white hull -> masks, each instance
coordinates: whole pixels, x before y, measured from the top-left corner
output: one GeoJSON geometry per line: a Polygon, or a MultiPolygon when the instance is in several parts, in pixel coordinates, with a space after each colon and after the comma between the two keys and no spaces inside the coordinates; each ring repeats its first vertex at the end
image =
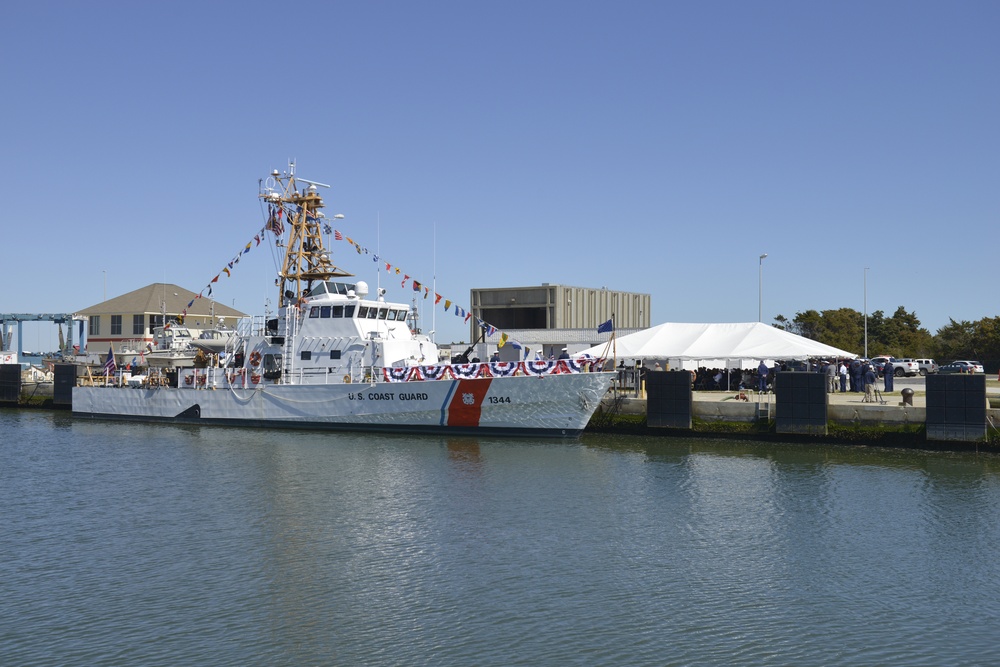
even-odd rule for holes
{"type": "Polygon", "coordinates": [[[364,430],[449,433],[508,433],[573,437],[583,430],[612,382],[613,373],[594,373],[445,380],[393,383],[301,385],[262,384],[245,386],[240,380],[231,385],[221,373],[202,385],[152,388],[75,387],[72,399],[74,416],[128,420],[329,430],[364,430]]]}

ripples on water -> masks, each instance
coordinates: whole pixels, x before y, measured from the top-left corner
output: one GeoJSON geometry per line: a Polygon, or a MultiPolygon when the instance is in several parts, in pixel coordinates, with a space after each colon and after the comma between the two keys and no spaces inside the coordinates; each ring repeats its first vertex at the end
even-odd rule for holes
{"type": "Polygon", "coordinates": [[[580,442],[422,438],[76,422],[62,414],[0,411],[0,506],[5,520],[0,545],[0,665],[564,665],[986,665],[1000,662],[996,639],[1000,590],[995,562],[1000,544],[1000,459],[983,456],[676,439],[586,437],[580,442]]]}

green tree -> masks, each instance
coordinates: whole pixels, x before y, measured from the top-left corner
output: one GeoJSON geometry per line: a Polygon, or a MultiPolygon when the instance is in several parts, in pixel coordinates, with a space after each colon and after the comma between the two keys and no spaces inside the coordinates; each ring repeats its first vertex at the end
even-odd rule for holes
{"type": "Polygon", "coordinates": [[[822,312],[823,328],[819,341],[846,351],[860,353],[863,348],[863,314],[851,308],[842,308],[834,310],[826,310],[822,312]]]}
{"type": "Polygon", "coordinates": [[[819,340],[824,328],[822,315],[817,310],[808,310],[803,313],[797,313],[792,322],[792,332],[809,339],[815,340],[819,340]]]}
{"type": "Polygon", "coordinates": [[[903,306],[899,306],[892,316],[884,321],[882,332],[884,339],[880,341],[886,351],[897,357],[922,357],[931,355],[933,339],[929,331],[921,327],[919,320],[914,312],[907,312],[903,306]]]}
{"type": "MultiPolygon", "coordinates": [[[[886,323],[883,311],[878,310],[868,315],[867,320],[867,350],[869,356],[876,356],[889,353],[886,350],[888,344],[887,341],[886,323]]],[[[862,345],[862,354],[864,351],[864,345],[862,345]]]]}
{"type": "Polygon", "coordinates": [[[942,363],[946,363],[951,360],[972,357],[974,347],[973,340],[975,336],[975,326],[972,322],[966,321],[957,322],[950,318],[948,324],[938,330],[934,340],[935,357],[942,363]]]}
{"type": "Polygon", "coordinates": [[[983,363],[988,373],[1000,372],[1000,317],[993,317],[980,320],[977,324],[977,336],[981,348],[979,360],[983,363]]]}

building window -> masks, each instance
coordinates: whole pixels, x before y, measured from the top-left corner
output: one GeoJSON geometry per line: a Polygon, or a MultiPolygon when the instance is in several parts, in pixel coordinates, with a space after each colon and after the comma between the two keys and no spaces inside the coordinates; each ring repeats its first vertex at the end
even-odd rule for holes
{"type": "Polygon", "coordinates": [[[141,335],[145,334],[144,325],[144,315],[140,314],[134,314],[133,317],[133,324],[132,331],[133,335],[141,335]]]}
{"type": "Polygon", "coordinates": [[[89,316],[89,325],[88,329],[90,335],[100,335],[100,315],[89,316]]]}
{"type": "Polygon", "coordinates": [[[158,327],[162,327],[164,324],[164,315],[150,315],[150,325],[151,329],[158,327]]]}
{"type": "Polygon", "coordinates": [[[111,335],[122,336],[122,315],[111,315],[111,335]]]}

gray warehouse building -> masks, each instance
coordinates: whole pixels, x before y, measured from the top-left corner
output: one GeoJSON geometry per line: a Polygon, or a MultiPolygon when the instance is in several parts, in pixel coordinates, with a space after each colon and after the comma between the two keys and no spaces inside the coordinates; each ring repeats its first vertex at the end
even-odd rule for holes
{"type": "MultiPolygon", "coordinates": [[[[598,342],[597,327],[613,317],[616,331],[621,334],[650,328],[651,294],[615,291],[604,288],[587,288],[544,283],[538,286],[471,289],[470,297],[473,316],[470,320],[470,340],[477,341],[481,334],[477,321],[481,320],[495,326],[499,331],[477,347],[477,355],[484,358],[495,349],[501,333],[507,333],[511,338],[536,349],[542,344],[547,353],[565,346],[571,351],[588,347],[598,342]]],[[[503,357],[512,357],[517,353],[504,351],[503,357]]]]}

